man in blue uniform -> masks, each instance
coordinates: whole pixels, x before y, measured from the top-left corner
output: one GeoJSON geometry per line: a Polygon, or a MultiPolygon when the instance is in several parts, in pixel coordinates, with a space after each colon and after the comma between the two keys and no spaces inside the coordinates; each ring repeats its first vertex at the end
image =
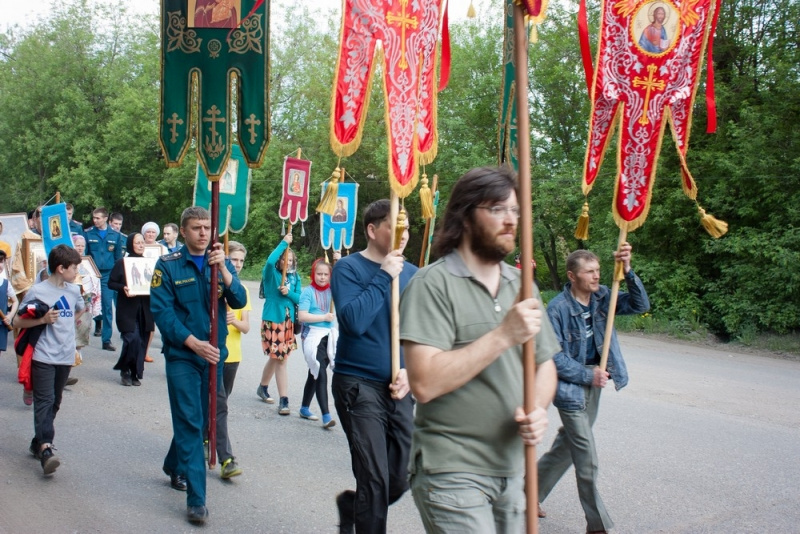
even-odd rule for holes
{"type": "Polygon", "coordinates": [[[82,224],[77,221],[73,220],[74,208],[72,203],[67,203],[66,206],[67,214],[69,222],[70,233],[74,235],[79,235],[85,237],[85,236],[82,224]]]}
{"type": "MultiPolygon", "coordinates": [[[[102,349],[116,352],[116,347],[111,344],[112,324],[112,311],[113,293],[108,287],[108,281],[110,273],[116,261],[123,257],[123,244],[121,234],[108,226],[108,212],[105,207],[95,208],[92,214],[92,218],[94,226],[85,232],[87,247],[87,254],[91,256],[101,275],[102,341],[102,349]]],[[[97,327],[94,336],[98,335],[97,327]]]]}
{"type": "Polygon", "coordinates": [[[194,206],[183,211],[180,231],[186,243],[179,251],[159,258],[154,270],[151,286],[151,311],[163,338],[167,380],[173,426],[173,438],[163,466],[174,488],[187,490],[187,519],[193,523],[204,523],[209,513],[205,507],[206,487],[206,472],[203,447],[204,431],[208,418],[208,385],[210,364],[217,363],[217,384],[222,387],[223,363],[227,356],[226,339],[227,305],[232,309],[242,309],[246,303],[246,292],[235,273],[233,265],[225,259],[222,243],[217,243],[213,249],[207,250],[211,237],[210,215],[205,208],[194,206]],[[213,264],[219,264],[219,278],[215,284],[217,288],[218,348],[210,344],[210,271],[213,264]]]}
{"type": "MultiPolygon", "coordinates": [[[[123,222],[123,215],[118,212],[113,212],[109,217],[109,221],[108,223],[110,227],[121,234],[122,251],[124,257],[126,253],[127,238],[127,234],[122,233],[121,229],[123,222]]],[[[115,299],[114,301],[116,306],[116,291],[115,293],[115,299]]]]}

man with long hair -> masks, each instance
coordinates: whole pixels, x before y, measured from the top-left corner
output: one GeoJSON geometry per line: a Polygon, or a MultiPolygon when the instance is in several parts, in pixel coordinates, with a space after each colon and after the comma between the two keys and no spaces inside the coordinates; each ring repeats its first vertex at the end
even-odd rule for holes
{"type": "Polygon", "coordinates": [[[547,427],[547,408],[555,393],[556,373],[551,357],[560,350],[536,288],[533,297],[517,302],[521,283],[519,271],[503,261],[515,248],[519,215],[517,177],[508,167],[485,167],[469,171],[456,182],[432,248],[438,260],[419,271],[410,283],[401,300],[401,333],[411,389],[419,403],[416,412],[410,464],[412,494],[427,532],[522,532],[525,518],[524,471],[524,446],[539,444],[547,427]],[[536,345],[536,408],[527,414],[522,408],[524,389],[521,345],[534,337],[536,345]]]}

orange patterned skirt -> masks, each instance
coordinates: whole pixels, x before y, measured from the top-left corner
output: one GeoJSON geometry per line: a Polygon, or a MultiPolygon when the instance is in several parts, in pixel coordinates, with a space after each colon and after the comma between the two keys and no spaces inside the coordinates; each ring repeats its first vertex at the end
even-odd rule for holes
{"type": "Polygon", "coordinates": [[[283,322],[262,321],[261,330],[262,349],[264,353],[275,359],[284,360],[289,354],[289,353],[297,348],[294,331],[294,324],[288,316],[283,322]]]}

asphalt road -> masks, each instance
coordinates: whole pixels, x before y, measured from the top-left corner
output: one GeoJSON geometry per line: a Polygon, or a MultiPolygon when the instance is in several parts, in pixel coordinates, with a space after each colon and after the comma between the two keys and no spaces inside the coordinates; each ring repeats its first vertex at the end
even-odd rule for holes
{"type": "MultiPolygon", "coordinates": [[[[640,337],[622,336],[621,341],[631,377],[630,385],[619,392],[605,391],[595,432],[599,444],[600,490],[620,533],[800,533],[800,363],[754,355],[740,354],[640,337]]],[[[80,383],[67,389],[56,422],[56,448],[62,463],[54,476],[46,478],[27,450],[33,431],[31,408],[22,403],[14,356],[6,351],[0,359],[0,533],[77,532],[185,532],[197,529],[185,521],[185,494],[171,489],[160,468],[171,437],[171,423],[158,334],[150,351],[157,361],[146,365],[142,387],[121,387],[118,373],[112,370],[118,354],[100,350],[98,337],[83,351],[85,364],[72,370],[80,383]]],[[[354,487],[346,441],[340,425],[329,431],[296,415],[307,369],[299,352],[289,360],[291,417],[278,416],[277,405],[264,404],[255,394],[264,362],[258,334],[261,301],[257,297],[257,284],[247,283],[254,298],[250,333],[244,337],[244,357],[230,401],[230,435],[243,475],[229,481],[219,479],[219,468],[208,476],[209,521],[202,529],[208,532],[336,533],[337,518],[334,497],[340,490],[354,487]]],[[[586,529],[571,469],[543,505],[549,516],[539,524],[542,534],[580,533],[586,529]]],[[[416,533],[424,531],[409,494],[390,509],[389,533],[416,533]]],[[[546,450],[558,425],[557,411],[551,410],[551,430],[539,454],[546,450]]]]}

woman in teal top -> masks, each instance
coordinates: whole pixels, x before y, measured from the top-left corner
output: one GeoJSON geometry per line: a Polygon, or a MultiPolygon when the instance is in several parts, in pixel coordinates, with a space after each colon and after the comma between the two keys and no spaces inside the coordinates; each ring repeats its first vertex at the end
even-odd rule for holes
{"type": "Polygon", "coordinates": [[[274,400],[269,394],[268,385],[275,374],[280,398],[279,407],[279,415],[289,415],[287,359],[289,353],[297,348],[294,331],[295,307],[299,302],[301,291],[300,277],[296,271],[296,258],[294,252],[289,248],[287,271],[285,284],[281,285],[284,254],[292,241],[292,235],[288,233],[268,257],[262,272],[262,281],[265,298],[262,314],[261,337],[263,351],[269,358],[262,372],[262,379],[256,394],[265,402],[273,404],[274,400]]]}

